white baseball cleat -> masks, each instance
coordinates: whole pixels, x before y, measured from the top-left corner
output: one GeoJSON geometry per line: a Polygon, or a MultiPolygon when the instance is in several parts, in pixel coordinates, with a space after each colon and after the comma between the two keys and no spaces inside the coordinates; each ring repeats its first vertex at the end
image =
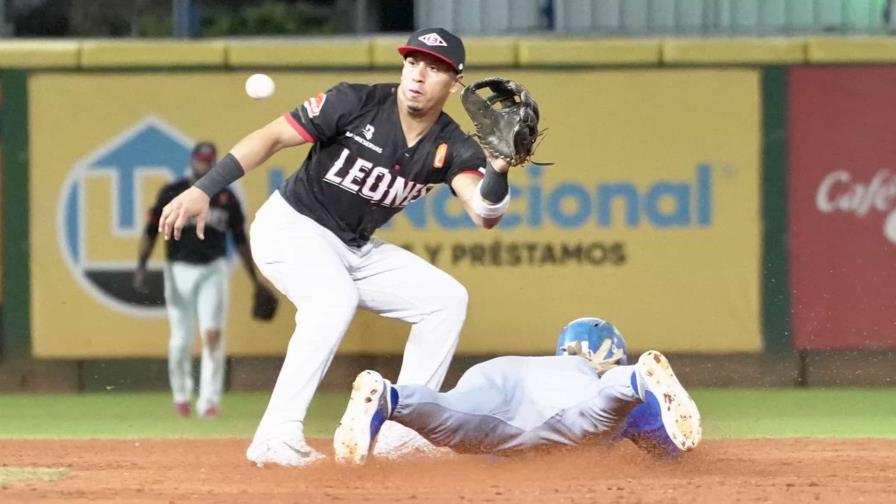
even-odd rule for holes
{"type": "Polygon", "coordinates": [[[383,424],[391,414],[390,393],[391,383],[375,371],[367,370],[359,374],[353,383],[351,395],[346,410],[334,435],[334,452],[336,462],[348,464],[363,464],[383,424]]]}
{"type": "Polygon", "coordinates": [[[695,403],[676,377],[666,357],[659,352],[651,350],[641,355],[636,366],[636,370],[640,389],[639,393],[645,402],[655,400],[659,407],[663,425],[669,437],[678,448],[685,451],[695,448],[702,438],[702,431],[700,413],[695,403]]]}
{"type": "Polygon", "coordinates": [[[323,454],[313,449],[302,440],[297,441],[276,440],[272,439],[259,442],[253,442],[247,450],[246,458],[261,468],[266,464],[290,467],[300,467],[312,464],[326,458],[323,454]]]}

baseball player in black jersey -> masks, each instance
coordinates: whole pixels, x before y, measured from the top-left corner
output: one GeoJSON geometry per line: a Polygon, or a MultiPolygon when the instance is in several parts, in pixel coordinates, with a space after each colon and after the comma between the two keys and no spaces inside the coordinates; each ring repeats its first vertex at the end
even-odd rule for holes
{"type": "MultiPolygon", "coordinates": [[[[412,324],[397,382],[440,387],[455,349],[466,314],[468,296],[464,287],[451,276],[410,252],[374,237],[374,231],[437,184],[448,183],[475,224],[487,229],[496,225],[509,205],[508,162],[487,158],[480,146],[441,110],[449,97],[460,89],[465,55],[462,40],[442,28],[417,30],[398,51],[405,58],[399,84],[364,85],[342,83],[314,97],[241,140],[208,174],[164,208],[159,226],[166,238],[180,239],[188,219],[197,218],[197,232],[202,238],[210,196],[284,148],[310,143],[314,144],[299,170],[289,177],[258,211],[249,234],[258,269],[297,307],[296,326],[268,406],[246,455],[256,464],[304,465],[324,457],[305,443],[302,424],[309,403],[358,307],[412,324]]],[[[395,455],[422,438],[391,421],[383,428],[375,454],[395,455]]]]}
{"type": "MultiPolygon", "coordinates": [[[[239,201],[231,190],[224,188],[209,198],[209,209],[205,224],[207,232],[203,240],[188,230],[181,240],[166,242],[166,265],[164,271],[164,292],[171,330],[169,344],[169,378],[176,410],[182,417],[190,414],[193,389],[192,370],[192,355],[197,318],[203,345],[202,351],[199,396],[196,404],[197,413],[204,417],[218,416],[224,381],[225,351],[223,332],[226,315],[229,270],[226,259],[226,234],[230,232],[252,282],[260,288],[244,230],[244,216],[239,201]]],[[[217,159],[216,148],[211,142],[199,142],[192,151],[190,176],[167,185],[161,190],[154,206],[150,209],[145,232],[141,240],[137,267],[134,277],[134,288],[139,291],[145,291],[146,265],[156,241],[163,207],[207,173],[217,159]]]]}

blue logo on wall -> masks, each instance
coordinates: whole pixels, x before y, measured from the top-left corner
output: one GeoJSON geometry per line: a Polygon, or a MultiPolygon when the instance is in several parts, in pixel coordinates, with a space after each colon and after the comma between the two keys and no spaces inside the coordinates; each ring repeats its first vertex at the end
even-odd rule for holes
{"type": "Polygon", "coordinates": [[[138,208],[141,178],[146,175],[160,176],[172,180],[182,177],[187,173],[190,154],[194,141],[158,118],[148,117],[86,156],[73,167],[61,191],[57,217],[59,241],[72,272],[86,290],[102,302],[118,310],[138,315],[162,314],[163,310],[162,272],[158,269],[148,271],[149,293],[140,294],[133,289],[132,278],[137,256],[136,240],[132,255],[111,261],[92,261],[87,238],[93,233],[111,233],[118,237],[137,239],[143,232],[145,208],[138,208]],[[93,178],[106,178],[111,186],[108,206],[112,211],[108,228],[103,229],[89,229],[88,216],[96,203],[88,200],[84,182],[93,178]]]}

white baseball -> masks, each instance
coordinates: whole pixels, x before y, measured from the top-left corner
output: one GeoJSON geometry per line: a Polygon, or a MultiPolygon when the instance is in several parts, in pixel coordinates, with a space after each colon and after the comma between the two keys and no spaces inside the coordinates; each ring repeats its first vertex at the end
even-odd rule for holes
{"type": "Polygon", "coordinates": [[[250,76],[246,81],[245,86],[245,90],[248,96],[257,100],[269,98],[275,92],[275,83],[268,75],[258,73],[250,76]]]}

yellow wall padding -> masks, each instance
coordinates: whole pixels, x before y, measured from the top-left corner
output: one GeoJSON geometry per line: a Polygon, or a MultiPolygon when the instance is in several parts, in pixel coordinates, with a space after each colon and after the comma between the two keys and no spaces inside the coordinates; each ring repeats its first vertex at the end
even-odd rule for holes
{"type": "Polygon", "coordinates": [[[371,59],[371,39],[308,39],[303,40],[261,41],[229,41],[227,48],[227,64],[232,67],[353,67],[369,68],[371,59]]]}
{"type": "MultiPolygon", "coordinates": [[[[468,67],[616,66],[780,64],[877,63],[896,63],[896,37],[734,38],[691,38],[679,39],[635,38],[631,39],[585,38],[469,37],[466,41],[468,67]]],[[[0,68],[115,68],[204,67],[222,69],[227,67],[248,68],[257,67],[310,68],[331,67],[360,68],[399,68],[402,63],[396,49],[407,41],[403,36],[379,36],[367,38],[331,38],[256,40],[224,39],[193,41],[158,40],[73,40],[69,41],[29,39],[0,41],[0,68]]]]}
{"type": "Polygon", "coordinates": [[[8,39],[0,42],[0,67],[13,68],[77,68],[79,61],[80,45],[78,41],[15,40],[8,39]]]}
{"type": "Polygon", "coordinates": [[[660,39],[525,39],[519,39],[519,62],[521,66],[562,65],[650,65],[660,63],[660,39]]]}
{"type": "Polygon", "coordinates": [[[371,62],[372,66],[381,68],[386,67],[399,68],[401,64],[402,59],[396,49],[405,44],[408,38],[403,37],[377,37],[371,40],[371,62]]]}
{"type": "Polygon", "coordinates": [[[891,62],[896,61],[896,38],[890,37],[818,37],[809,39],[807,45],[807,54],[809,63],[857,63],[880,62],[891,62]]]}
{"type": "Polygon", "coordinates": [[[223,67],[225,62],[225,44],[224,40],[206,41],[175,41],[153,40],[127,41],[106,40],[96,41],[82,42],[81,63],[82,68],[125,67],[166,67],[189,66],[208,66],[223,67]]]}
{"type": "Polygon", "coordinates": [[[806,58],[805,39],[793,38],[715,38],[713,39],[664,39],[662,46],[663,63],[670,64],[793,64],[804,63],[806,58]]]}
{"type": "Polygon", "coordinates": [[[513,67],[517,66],[517,38],[500,38],[496,37],[484,38],[474,38],[472,37],[464,40],[466,55],[466,66],[469,68],[474,68],[478,66],[498,66],[513,67]]]}

